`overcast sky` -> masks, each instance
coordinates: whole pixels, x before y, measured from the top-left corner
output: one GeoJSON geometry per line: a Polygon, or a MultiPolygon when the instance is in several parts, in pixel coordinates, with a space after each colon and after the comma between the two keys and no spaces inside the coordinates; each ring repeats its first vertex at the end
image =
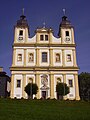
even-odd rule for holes
{"type": "Polygon", "coordinates": [[[90,72],[90,0],[0,0],[0,66],[3,67],[4,67],[4,71],[7,72],[8,75],[10,75],[10,72],[9,67],[11,66],[12,62],[12,47],[14,35],[14,26],[22,13],[22,8],[26,9],[25,10],[25,14],[27,18],[29,26],[30,26],[30,35],[31,37],[34,36],[34,31],[35,31],[37,27],[42,27],[44,22],[46,23],[46,27],[51,27],[54,31],[54,36],[58,37],[57,36],[60,22],[63,15],[62,9],[65,8],[66,10],[66,14],[68,18],[71,22],[75,29],[75,41],[77,45],[76,52],[77,50],[77,59],[78,65],[80,68],[79,73],[84,72],[90,72]]]}

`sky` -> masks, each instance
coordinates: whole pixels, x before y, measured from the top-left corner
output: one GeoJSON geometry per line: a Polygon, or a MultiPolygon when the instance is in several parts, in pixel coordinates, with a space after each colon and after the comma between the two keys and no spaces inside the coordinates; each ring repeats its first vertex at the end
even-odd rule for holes
{"type": "Polygon", "coordinates": [[[58,37],[57,36],[58,32],[60,23],[63,15],[63,8],[66,9],[66,15],[71,22],[74,27],[75,31],[75,40],[77,47],[76,46],[77,57],[77,61],[79,68],[80,68],[79,73],[84,72],[89,72],[90,74],[90,12],[90,0],[0,0],[0,67],[3,67],[4,71],[10,76],[10,69],[12,62],[12,48],[14,37],[14,25],[15,25],[17,20],[19,20],[20,16],[21,14],[22,16],[22,10],[24,7],[26,18],[27,18],[30,29],[30,37],[32,37],[35,35],[35,31],[37,28],[38,27],[42,27],[44,22],[46,23],[46,27],[50,27],[52,28],[54,32],[54,36],[58,37]]]}

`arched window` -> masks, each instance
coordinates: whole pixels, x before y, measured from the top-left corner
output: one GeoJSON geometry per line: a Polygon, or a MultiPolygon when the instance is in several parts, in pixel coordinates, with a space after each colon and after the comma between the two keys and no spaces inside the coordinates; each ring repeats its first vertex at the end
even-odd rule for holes
{"type": "Polygon", "coordinates": [[[60,62],[60,54],[58,53],[56,53],[56,59],[55,57],[56,61],[56,62],[60,62]]]}
{"type": "Polygon", "coordinates": [[[29,53],[28,57],[28,61],[31,62],[35,61],[34,60],[34,56],[33,53],[29,53]]]}

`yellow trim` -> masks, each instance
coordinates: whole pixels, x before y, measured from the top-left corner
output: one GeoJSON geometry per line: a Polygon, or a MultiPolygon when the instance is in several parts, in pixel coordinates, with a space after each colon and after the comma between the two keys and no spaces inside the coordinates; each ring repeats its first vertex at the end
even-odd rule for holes
{"type": "Polygon", "coordinates": [[[74,48],[73,53],[73,63],[74,67],[77,67],[76,58],[76,52],[74,48]]]}
{"type": "Polygon", "coordinates": [[[12,73],[11,80],[11,90],[10,97],[13,98],[14,98],[14,75],[12,73]]]}
{"type": "Polygon", "coordinates": [[[40,99],[40,77],[38,73],[36,73],[36,83],[38,86],[38,91],[36,95],[37,99],[40,99]]]}
{"type": "MultiPolygon", "coordinates": [[[[38,46],[38,47],[76,47],[76,45],[75,44],[58,44],[58,43],[49,43],[49,42],[47,43],[47,41],[42,43],[41,42],[37,41],[37,43],[36,42],[35,43],[14,43],[13,47],[37,47],[38,46]]],[[[36,38],[39,39],[39,38],[36,38]]],[[[38,36],[37,36],[38,37],[38,36]]]]}
{"type": "Polygon", "coordinates": [[[24,49],[24,66],[26,66],[26,49],[24,49]]]}
{"type": "Polygon", "coordinates": [[[39,50],[37,47],[36,52],[36,66],[39,66],[39,61],[40,57],[39,50]]]}
{"type": "Polygon", "coordinates": [[[23,74],[22,87],[22,96],[25,100],[27,94],[26,93],[24,90],[25,90],[26,82],[26,76],[27,75],[23,74]]]}
{"type": "Polygon", "coordinates": [[[65,64],[65,53],[63,48],[62,53],[62,65],[64,68],[65,64]]]}
{"type": "Polygon", "coordinates": [[[75,98],[76,100],[80,100],[79,92],[78,79],[78,74],[76,74],[74,75],[75,85],[75,98]]]}
{"type": "Polygon", "coordinates": [[[50,97],[51,99],[55,98],[54,93],[54,74],[50,74],[50,97]]]}

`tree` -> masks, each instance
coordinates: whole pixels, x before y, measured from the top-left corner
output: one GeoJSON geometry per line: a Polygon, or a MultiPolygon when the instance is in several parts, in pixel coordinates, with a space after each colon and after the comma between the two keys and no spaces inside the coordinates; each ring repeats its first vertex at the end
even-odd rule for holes
{"type": "Polygon", "coordinates": [[[57,97],[58,99],[62,99],[63,97],[64,96],[68,94],[69,92],[69,88],[66,83],[57,83],[56,87],[57,97]]]}
{"type": "Polygon", "coordinates": [[[25,92],[28,94],[28,98],[32,98],[33,94],[35,94],[36,96],[38,89],[38,88],[37,84],[29,83],[28,83],[25,88],[25,92]]]}
{"type": "Polygon", "coordinates": [[[80,96],[82,100],[88,100],[86,99],[90,100],[90,73],[82,72],[81,75],[80,73],[78,77],[79,81],[79,88],[80,96]]]}

